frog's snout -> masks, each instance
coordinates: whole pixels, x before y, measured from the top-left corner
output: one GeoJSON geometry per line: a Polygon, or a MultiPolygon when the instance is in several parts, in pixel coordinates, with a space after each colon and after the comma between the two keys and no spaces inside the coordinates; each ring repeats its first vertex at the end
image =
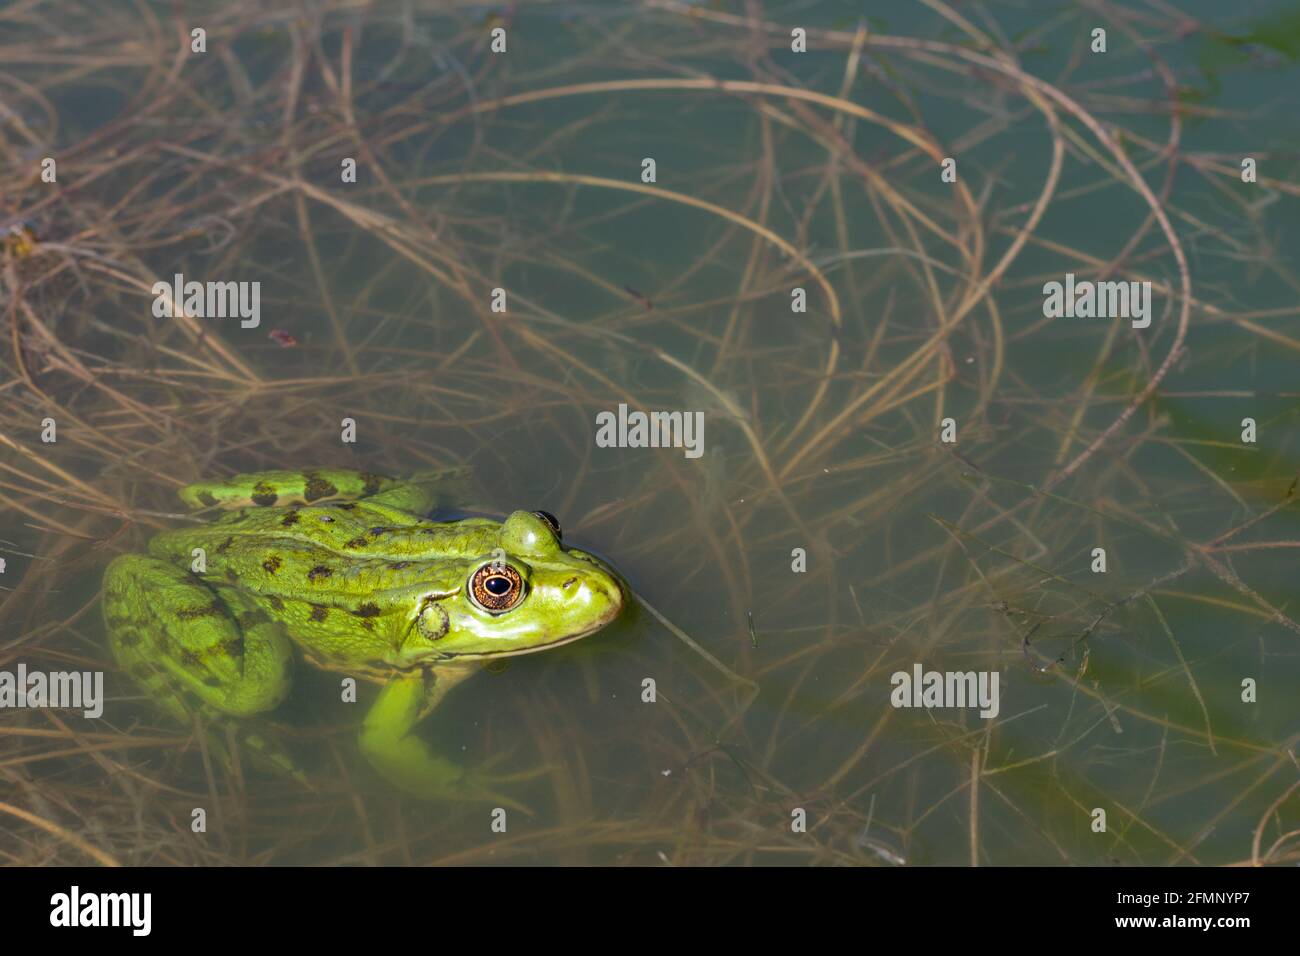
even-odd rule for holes
{"type": "Polygon", "coordinates": [[[606,623],[615,619],[622,611],[626,602],[626,593],[621,581],[615,575],[609,575],[599,586],[602,592],[602,598],[608,609],[608,613],[605,619],[606,623]]]}
{"type": "Polygon", "coordinates": [[[628,601],[628,591],[619,576],[591,556],[583,555],[582,559],[593,565],[591,569],[575,570],[559,583],[558,591],[560,598],[569,609],[568,615],[571,620],[587,622],[592,630],[605,626],[620,615],[628,601]]]}

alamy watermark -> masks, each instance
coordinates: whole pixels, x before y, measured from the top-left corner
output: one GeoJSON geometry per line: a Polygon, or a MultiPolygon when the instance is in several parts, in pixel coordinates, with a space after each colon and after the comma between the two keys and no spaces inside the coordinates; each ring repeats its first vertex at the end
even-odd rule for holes
{"type": "Polygon", "coordinates": [[[1147,328],[1151,321],[1151,281],[1123,282],[1076,280],[1073,273],[1066,273],[1065,283],[1050,281],[1043,286],[1044,299],[1043,314],[1047,318],[1073,317],[1088,318],[1119,318],[1132,319],[1132,328],[1147,328]]]}
{"type": "Polygon", "coordinates": [[[151,931],[151,892],[104,893],[82,892],[78,885],[72,885],[69,893],[56,893],[51,898],[50,925],[54,927],[130,927],[134,936],[148,936],[151,931]]]}
{"type": "Polygon", "coordinates": [[[182,274],[176,273],[171,284],[164,281],[155,282],[151,290],[155,297],[152,313],[156,318],[178,317],[183,313],[196,318],[216,318],[239,317],[242,328],[256,328],[260,323],[260,281],[201,282],[193,281],[186,282],[182,274]]]}
{"type": "Polygon", "coordinates": [[[15,672],[0,669],[0,709],[13,708],[57,708],[80,709],[86,718],[99,718],[103,711],[103,671],[61,672],[29,671],[24,663],[19,662],[15,672]]]}
{"type": "Polygon", "coordinates": [[[979,707],[979,717],[986,719],[995,718],[1000,711],[1000,673],[996,671],[979,671],[955,672],[925,671],[921,663],[914,663],[911,673],[902,670],[891,675],[892,690],[890,700],[895,708],[957,709],[979,707]]]}
{"type": "Polygon", "coordinates": [[[687,459],[699,458],[703,452],[704,412],[630,411],[625,403],[620,403],[617,412],[603,411],[596,414],[596,446],[602,448],[655,448],[666,447],[683,448],[687,459]]]}

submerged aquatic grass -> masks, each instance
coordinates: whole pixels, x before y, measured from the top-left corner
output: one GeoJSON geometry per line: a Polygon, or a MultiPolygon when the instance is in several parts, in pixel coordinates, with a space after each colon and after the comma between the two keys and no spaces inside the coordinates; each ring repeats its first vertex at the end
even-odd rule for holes
{"type": "Polygon", "coordinates": [[[859,25],[836,4],[419,4],[370,7],[324,0],[287,13],[231,2],[190,6],[57,1],[0,10],[0,233],[4,233],[0,361],[0,667],[108,672],[103,719],[53,709],[0,711],[0,853],[20,864],[417,863],[1239,864],[1300,862],[1297,828],[1296,477],[1300,470],[1294,376],[1300,337],[1294,266],[1295,147],[1275,127],[1295,101],[1232,102],[1236,84],[1289,63],[1206,56],[1268,24],[1209,22],[1165,8],[966,9],[926,0],[859,25]],[[175,492],[190,481],[256,470],[332,466],[402,475],[459,463],[474,470],[464,510],[547,509],[574,541],[614,560],[647,605],[613,632],[478,676],[430,733],[470,761],[542,775],[519,784],[532,814],[491,835],[484,806],[412,803],[391,792],[354,758],[357,711],[338,707],[334,678],[305,669],[276,725],[311,764],[311,786],[214,762],[201,733],[167,723],[111,664],[99,619],[100,579],[107,561],[188,520],[175,492]],[[1042,288],[1065,278],[1151,283],[1151,324],[1045,316],[1042,288]],[[890,707],[891,675],[923,670],[1000,673],[1001,712],[890,707]],[[704,450],[599,447],[598,416],[620,409],[703,415],[704,450]],[[155,282],[259,282],[259,322],[154,312],[155,282]],[[1110,31],[1105,55],[1089,49],[1097,25],[1110,31]],[[206,27],[206,53],[191,53],[192,27],[206,27]],[[207,808],[207,832],[189,829],[194,807],[207,808]],[[806,29],[808,53],[791,51],[793,28],[806,29]]]}

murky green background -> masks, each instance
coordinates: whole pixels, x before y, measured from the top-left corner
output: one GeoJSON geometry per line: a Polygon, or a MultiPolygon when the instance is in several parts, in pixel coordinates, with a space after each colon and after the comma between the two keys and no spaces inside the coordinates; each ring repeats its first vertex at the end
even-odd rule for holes
{"type": "MultiPolygon", "coordinates": [[[[833,146],[841,141],[925,217],[953,229],[954,197],[933,163],[880,125],[776,94],[725,94],[706,89],[595,90],[456,115],[504,96],[630,78],[751,80],[839,96],[931,135],[979,203],[986,274],[1016,236],[1048,175],[1053,143],[1044,119],[1006,80],[932,53],[930,62],[868,46],[846,91],[843,45],[798,54],[734,21],[745,5],[718,3],[694,18],[668,5],[523,3],[510,15],[508,64],[486,65],[490,6],[394,4],[386,11],[324,7],[288,150],[282,120],[292,17],[255,10],[225,53],[236,5],[213,18],[203,100],[168,102],[151,133],[192,150],[136,156],[86,189],[105,210],[155,163],[177,166],[112,215],[129,236],[140,208],[168,199],[198,236],[136,250],[155,274],[262,281],[262,327],[215,319],[215,330],[267,384],[257,394],[182,376],[116,376],[115,385],[185,425],[157,424],[158,480],[63,425],[57,447],[38,444],[39,403],[5,434],[145,512],[175,512],[174,484],[208,474],[327,463],[399,473],[450,461],[474,465],[480,508],[543,507],[561,516],[568,539],[609,556],[641,594],[752,691],[643,612],[593,638],[465,683],[425,730],[470,764],[503,754],[506,768],[551,767],[519,792],[535,815],[512,814],[507,835],[490,832],[489,807],[424,805],[392,795],[356,758],[351,736],[362,709],[336,704],[336,676],[306,672],[279,717],[298,729],[321,792],[258,776],[214,800],[195,753],[109,750],[138,775],[74,754],[43,738],[12,740],[7,777],[18,794],[62,793],[40,805],[127,862],[462,862],[752,864],[1222,864],[1249,860],[1296,826],[1298,632],[1293,622],[1300,520],[1287,496],[1299,471],[1296,197],[1231,175],[1243,156],[1258,157],[1260,177],[1297,181],[1297,6],[1179,3],[1188,31],[1161,5],[1109,4],[1123,25],[1073,3],[961,4],[957,10],[1034,75],[1059,86],[1113,131],[1167,208],[1188,257],[1195,300],[1184,354],[1152,400],[1050,496],[1033,491],[1113,421],[1170,351],[1178,305],[1157,289],[1149,330],[1098,319],[1042,319],[1042,283],[1124,256],[1118,277],[1178,285],[1174,258],[1157,226],[1125,248],[1150,211],[1086,128],[1070,119],[1055,199],[985,306],[977,306],[894,403],[869,404],[786,464],[850,402],[915,353],[938,325],[935,297],[952,309],[968,268],[950,242],[904,221],[833,146]],[[619,404],[705,412],[705,456],[691,461],[674,449],[596,449],[594,415],[619,404]],[[891,709],[890,674],[925,668],[1000,672],[1001,714],[891,709]],[[356,117],[393,190],[354,143],[327,136],[333,95],[318,64],[337,69],[349,25],[356,117]],[[1141,146],[1168,140],[1171,114],[1156,64],[1173,71],[1186,106],[1177,149],[1229,168],[1210,174],[1141,146]],[[806,270],[717,210],[762,223],[825,272],[841,303],[841,327],[806,270]],[[323,193],[307,201],[319,277],[291,189],[234,214],[231,208],[299,175],[323,193]],[[357,209],[438,234],[424,246],[358,221],[357,209]],[[707,203],[704,208],[634,191],[644,156],[657,160],[657,189],[707,203]],[[164,825],[215,801],[217,822],[204,837],[164,825]],[[841,357],[819,411],[796,432],[836,344],[841,357]],[[338,184],[339,156],[360,156],[360,183],[338,184]],[[487,311],[488,288],[508,289],[507,315],[487,311]],[[1092,27],[1109,28],[1109,53],[1087,52],[1092,27]],[[790,313],[792,286],[809,287],[809,313],[790,313]],[[945,416],[959,423],[955,447],[936,440],[945,416]],[[338,442],[343,417],[358,421],[357,445],[338,442]],[[1231,544],[1276,546],[1204,551],[1243,524],[1231,544]],[[1259,442],[1242,446],[1242,418],[1257,420],[1259,442]],[[1107,549],[1107,574],[1089,572],[1094,547],[1107,549]],[[807,810],[807,833],[790,832],[794,809],[807,810]],[[1258,702],[1241,702],[1243,679],[1258,682],[1258,702]],[[794,548],[807,551],[807,572],[791,571],[794,548]],[[293,349],[267,339],[272,328],[292,334],[293,349]],[[767,479],[752,434],[780,479],[767,479]]],[[[172,734],[109,663],[95,606],[69,626],[53,626],[93,599],[103,564],[169,522],[101,518],[87,541],[69,541],[55,592],[27,591],[3,619],[2,666],[105,666],[114,700],[99,724],[66,716],[75,732],[172,734]]],[[[145,371],[175,368],[184,337],[148,316],[148,298],[121,293],[51,310],[50,324],[82,350],[145,371]]],[[[62,145],[134,106],[107,69],[54,87],[62,145]]],[[[925,4],[898,2],[868,16],[871,32],[976,47],[925,4]]],[[[853,31],[858,4],[767,2],[770,23],[853,31]]],[[[7,576],[54,573],[18,553],[49,554],[54,537],[6,507],[3,537],[14,545],[7,576]]],[[[0,722],[49,729],[42,717],[4,712],[0,722]]],[[[34,62],[12,68],[32,83],[56,71],[34,62]]],[[[92,398],[51,383],[70,408],[92,398]]],[[[141,446],[140,426],[106,416],[141,446]]]]}

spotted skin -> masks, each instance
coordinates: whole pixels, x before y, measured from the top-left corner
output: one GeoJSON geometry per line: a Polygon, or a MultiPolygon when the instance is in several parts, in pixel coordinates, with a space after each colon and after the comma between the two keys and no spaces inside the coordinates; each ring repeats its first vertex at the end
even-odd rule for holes
{"type": "Polygon", "coordinates": [[[480,517],[440,523],[422,518],[438,497],[438,480],[428,475],[405,483],[357,471],[260,472],[186,487],[180,497],[194,507],[221,508],[212,523],[159,533],[148,545],[148,554],[116,557],[105,573],[103,607],[114,658],[170,715],[183,722],[244,721],[275,710],[290,689],[295,647],[306,663],[384,685],[362,726],[361,748],[384,777],[412,793],[432,799],[486,794],[484,781],[435,754],[411,731],[479,661],[537,651],[593,634],[620,614],[627,591],[615,572],[590,554],[564,547],[552,526],[531,512],[517,511],[503,522],[480,517]],[[480,606],[467,584],[503,562],[522,583],[516,605],[492,613],[480,606]]]}
{"type": "MultiPolygon", "coordinates": [[[[233,718],[248,718],[277,707],[289,690],[292,670],[291,646],[282,628],[236,589],[211,584],[170,564],[143,555],[121,555],[106,569],[103,605],[111,650],[121,669],[127,672],[169,716],[187,727],[198,723],[210,730],[206,744],[221,760],[231,762],[223,727],[233,718]]],[[[298,774],[292,760],[259,726],[237,726],[240,740],[258,765],[298,774]]]]}
{"type": "Polygon", "coordinates": [[[419,511],[428,498],[430,484],[447,485],[452,478],[464,478],[464,469],[450,469],[430,474],[427,480],[416,479],[403,481],[375,473],[336,469],[320,469],[304,471],[269,471],[237,475],[227,480],[195,483],[181,489],[180,498],[191,507],[237,509],[251,505],[258,507],[282,507],[296,504],[307,505],[338,501],[347,502],[364,498],[375,504],[383,504],[409,511],[419,511]]]}
{"type": "Polygon", "coordinates": [[[290,644],[281,626],[236,588],[211,584],[167,562],[146,556],[129,554],[116,557],[106,571],[103,601],[111,648],[120,666],[135,677],[142,669],[150,675],[148,684],[192,691],[212,712],[244,717],[275,708],[289,691],[291,661],[290,644]]]}

